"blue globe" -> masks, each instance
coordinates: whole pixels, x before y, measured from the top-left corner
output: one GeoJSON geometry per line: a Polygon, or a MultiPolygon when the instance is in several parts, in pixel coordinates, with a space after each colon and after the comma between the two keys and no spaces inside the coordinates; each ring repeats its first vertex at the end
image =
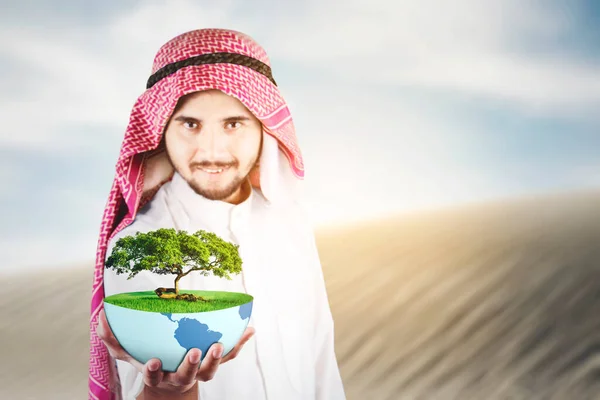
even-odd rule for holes
{"type": "Polygon", "coordinates": [[[113,333],[123,348],[135,359],[144,364],[153,357],[161,360],[163,371],[175,372],[190,349],[197,348],[202,350],[202,360],[211,346],[218,342],[222,344],[224,349],[223,357],[230,352],[240,339],[248,325],[252,310],[253,300],[248,303],[220,310],[191,313],[163,313],[137,310],[123,307],[104,302],[104,307],[107,320],[113,333]]]}

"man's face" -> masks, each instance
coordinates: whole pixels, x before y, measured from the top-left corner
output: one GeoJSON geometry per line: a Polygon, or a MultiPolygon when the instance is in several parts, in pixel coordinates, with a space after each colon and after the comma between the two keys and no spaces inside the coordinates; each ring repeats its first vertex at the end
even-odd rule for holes
{"type": "Polygon", "coordinates": [[[188,183],[193,190],[198,194],[212,200],[221,200],[233,203],[240,202],[242,185],[258,160],[262,138],[262,124],[240,101],[217,90],[210,90],[188,94],[174,111],[165,131],[165,137],[167,153],[175,169],[188,183]]]}

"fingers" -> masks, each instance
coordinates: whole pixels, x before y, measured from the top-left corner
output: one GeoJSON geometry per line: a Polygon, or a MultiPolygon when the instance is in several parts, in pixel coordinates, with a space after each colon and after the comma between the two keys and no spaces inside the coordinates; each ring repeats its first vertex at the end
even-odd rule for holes
{"type": "Polygon", "coordinates": [[[221,361],[221,363],[224,363],[229,361],[237,356],[237,355],[248,340],[254,335],[255,331],[256,330],[252,327],[248,327],[236,345],[221,361]]]}
{"type": "Polygon", "coordinates": [[[196,375],[200,365],[200,361],[202,353],[199,349],[195,348],[189,350],[181,364],[179,366],[176,372],[166,374],[163,378],[166,382],[172,385],[182,387],[190,386],[196,382],[196,375]]]}
{"type": "Polygon", "coordinates": [[[215,375],[220,364],[224,349],[222,344],[218,343],[214,343],[209,349],[196,375],[196,379],[204,382],[212,380],[215,375]]]}
{"type": "Polygon", "coordinates": [[[144,365],[143,370],[143,379],[146,386],[153,387],[157,387],[162,381],[165,373],[161,369],[161,364],[160,360],[156,359],[151,359],[144,365]]]}
{"type": "Polygon", "coordinates": [[[216,373],[221,362],[223,351],[223,345],[219,343],[215,343],[209,349],[201,364],[200,363],[202,352],[196,348],[190,349],[185,358],[179,367],[176,372],[164,374],[162,380],[167,384],[184,388],[192,386],[197,381],[202,381],[204,382],[212,380],[216,373]]]}
{"type": "Polygon", "coordinates": [[[128,362],[135,366],[140,372],[144,366],[142,364],[132,358],[121,346],[111,330],[105,315],[104,310],[100,310],[98,318],[98,324],[96,328],[96,333],[106,346],[111,356],[116,359],[128,362]]]}

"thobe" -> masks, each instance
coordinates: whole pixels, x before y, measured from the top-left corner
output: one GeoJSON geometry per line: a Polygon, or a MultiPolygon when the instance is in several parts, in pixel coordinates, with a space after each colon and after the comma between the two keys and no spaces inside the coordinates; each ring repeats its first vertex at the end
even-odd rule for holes
{"type": "MultiPolygon", "coordinates": [[[[179,174],[175,173],[172,180],[164,184],[149,203],[139,210],[134,222],[121,231],[108,243],[107,257],[118,238],[140,232],[146,232],[162,228],[173,228],[191,233],[201,229],[213,232],[226,240],[238,245],[243,264],[241,273],[228,280],[217,277],[190,274],[180,280],[179,288],[191,290],[218,290],[248,293],[254,297],[253,310],[249,323],[257,331],[233,360],[220,365],[214,378],[207,382],[199,382],[199,399],[206,400],[249,399],[254,400],[283,400],[304,399],[333,400],[346,399],[334,351],[334,328],[314,236],[300,208],[291,203],[283,205],[269,202],[259,190],[253,189],[248,199],[237,205],[207,199],[195,193],[179,174]]],[[[105,296],[126,292],[153,290],[158,287],[173,287],[174,276],[153,274],[146,270],[128,280],[126,274],[116,275],[112,270],[106,269],[104,280],[105,296]]],[[[124,400],[135,399],[143,389],[142,375],[129,363],[116,360],[124,400]]]]}

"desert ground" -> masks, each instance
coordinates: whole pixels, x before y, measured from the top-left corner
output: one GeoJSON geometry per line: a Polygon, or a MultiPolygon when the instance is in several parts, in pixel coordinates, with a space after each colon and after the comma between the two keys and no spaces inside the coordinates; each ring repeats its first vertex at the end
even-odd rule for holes
{"type": "MultiPolygon", "coordinates": [[[[568,194],[468,206],[446,210],[397,216],[356,225],[319,230],[317,238],[336,329],[336,351],[348,399],[400,400],[405,399],[600,399],[600,192],[568,194]]],[[[0,399],[87,399],[88,337],[89,301],[93,262],[56,274],[49,273],[6,277],[0,280],[4,295],[0,296],[0,399]]]]}

